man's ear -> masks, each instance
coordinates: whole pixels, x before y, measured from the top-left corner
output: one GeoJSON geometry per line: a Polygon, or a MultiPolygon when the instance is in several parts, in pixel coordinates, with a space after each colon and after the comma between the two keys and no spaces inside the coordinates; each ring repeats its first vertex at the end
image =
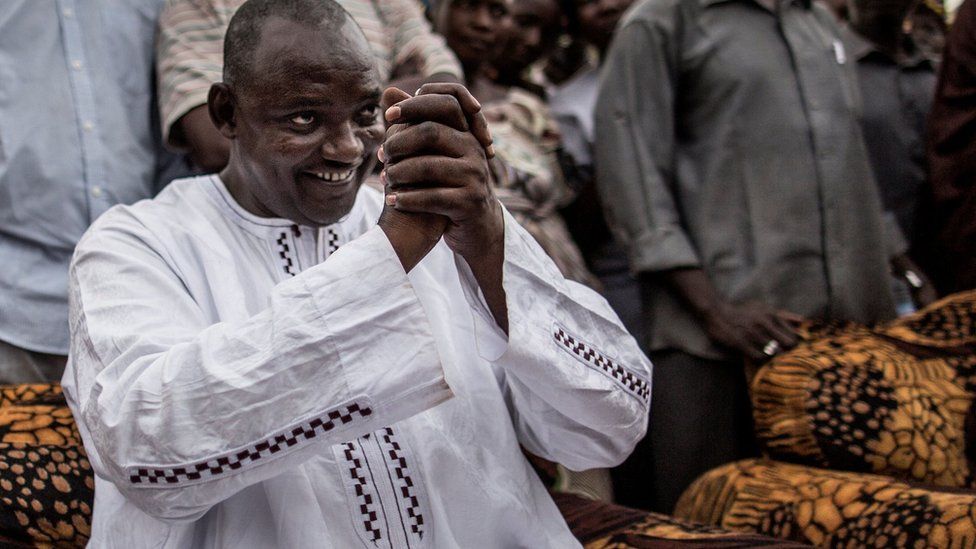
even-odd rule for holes
{"type": "Polygon", "coordinates": [[[209,91],[208,98],[208,109],[211,120],[214,125],[223,136],[228,139],[234,139],[236,136],[236,129],[237,99],[231,87],[225,83],[221,82],[212,85],[209,91]]]}

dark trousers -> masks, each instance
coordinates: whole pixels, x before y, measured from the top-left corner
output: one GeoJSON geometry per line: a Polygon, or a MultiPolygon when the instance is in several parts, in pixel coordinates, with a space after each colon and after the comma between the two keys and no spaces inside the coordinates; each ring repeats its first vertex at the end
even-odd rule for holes
{"type": "Polygon", "coordinates": [[[653,364],[652,395],[648,433],[625,463],[612,472],[617,502],[624,505],[670,514],[683,491],[701,474],[717,466],[757,454],[744,367],[741,361],[718,361],[701,358],[678,351],[650,353],[653,364]]]}

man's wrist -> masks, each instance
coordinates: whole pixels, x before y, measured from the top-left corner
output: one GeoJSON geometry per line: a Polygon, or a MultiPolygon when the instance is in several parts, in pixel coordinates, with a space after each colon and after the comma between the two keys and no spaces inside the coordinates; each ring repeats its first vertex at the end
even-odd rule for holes
{"type": "Polygon", "coordinates": [[[381,215],[378,225],[386,235],[406,272],[410,272],[414,266],[422,260],[439,241],[447,224],[446,218],[428,214],[416,214],[396,211],[388,208],[381,215]],[[423,216],[431,219],[420,220],[423,216]]]}

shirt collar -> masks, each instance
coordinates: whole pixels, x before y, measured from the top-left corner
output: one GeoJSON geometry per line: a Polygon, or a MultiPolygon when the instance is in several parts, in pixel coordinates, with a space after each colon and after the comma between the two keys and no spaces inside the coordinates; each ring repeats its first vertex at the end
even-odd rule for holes
{"type": "MultiPolygon", "coordinates": [[[[276,234],[283,228],[290,228],[296,224],[291,220],[279,218],[266,218],[258,216],[246,210],[238,204],[217,174],[210,175],[211,185],[207,186],[221,210],[239,226],[257,235],[266,237],[270,234],[276,234]]],[[[334,224],[321,228],[332,228],[343,232],[347,224],[353,223],[365,215],[361,196],[364,191],[362,186],[358,192],[356,201],[348,214],[334,224]]],[[[299,228],[305,231],[319,228],[302,227],[299,228]]]]}

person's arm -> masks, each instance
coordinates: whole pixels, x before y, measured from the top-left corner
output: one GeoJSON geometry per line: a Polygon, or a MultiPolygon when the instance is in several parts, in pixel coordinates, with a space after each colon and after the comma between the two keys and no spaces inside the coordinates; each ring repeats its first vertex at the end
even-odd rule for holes
{"type": "Polygon", "coordinates": [[[230,152],[230,141],[221,134],[212,121],[206,103],[189,111],[177,121],[174,130],[179,132],[180,140],[184,143],[193,164],[206,173],[216,173],[222,170],[228,163],[230,152]]]}
{"type": "MultiPolygon", "coordinates": [[[[500,331],[491,332],[483,320],[476,321],[480,352],[484,358],[492,361],[504,389],[520,442],[529,452],[577,471],[619,465],[645,434],[651,401],[651,363],[602,296],[591,289],[563,277],[556,266],[531,236],[506,211],[505,256],[503,276],[509,322],[507,338],[500,331]]],[[[477,294],[466,292],[470,304],[477,308],[477,294]]]]}
{"type": "Polygon", "coordinates": [[[391,244],[379,226],[341,248],[327,260],[274,287],[264,310],[238,321],[210,323],[205,297],[193,293],[202,284],[199,273],[182,272],[171,251],[137,221],[120,212],[102,219],[78,246],[70,274],[71,363],[65,375],[65,389],[97,475],[112,483],[134,504],[158,520],[195,520],[213,506],[241,490],[299,464],[330,446],[400,421],[452,397],[442,369],[427,317],[391,244]]]}
{"type": "Polygon", "coordinates": [[[159,31],[156,45],[157,77],[162,129],[166,145],[176,150],[187,151],[195,164],[205,171],[217,172],[226,164],[229,146],[210,121],[206,106],[209,90],[212,84],[222,79],[222,43],[224,33],[239,2],[226,2],[222,0],[169,0],[163,7],[159,20],[159,31]]]}
{"type": "Polygon", "coordinates": [[[783,350],[793,348],[798,342],[794,326],[803,320],[800,316],[784,311],[778,311],[758,303],[733,304],[718,294],[704,272],[697,268],[671,270],[653,274],[654,282],[674,292],[701,323],[710,339],[717,344],[753,361],[761,362],[783,350]],[[770,346],[771,342],[776,342],[776,346],[770,346]]]}
{"type": "MultiPolygon", "coordinates": [[[[534,453],[579,469],[611,465],[623,460],[644,433],[650,394],[650,365],[602,297],[580,285],[565,280],[536,242],[505,212],[492,193],[483,143],[474,137],[478,130],[460,131],[466,126],[464,105],[474,100],[461,86],[427,85],[416,98],[404,98],[386,113],[393,125],[383,146],[384,173],[389,207],[399,213],[447,218],[444,239],[455,253],[465,295],[474,313],[478,349],[472,350],[495,364],[504,383],[521,441],[534,453]],[[430,150],[439,150],[443,156],[430,157],[430,150]],[[437,127],[429,124],[434,119],[444,121],[437,127]]],[[[484,123],[484,119],[475,117],[473,127],[484,123]]]]}
{"type": "Polygon", "coordinates": [[[624,236],[633,270],[641,274],[642,283],[655,282],[675,293],[701,322],[709,338],[717,344],[751,359],[761,359],[778,350],[771,342],[776,341],[780,349],[791,347],[797,343],[790,323],[798,319],[794,315],[773,310],[760,304],[733,304],[717,292],[703,271],[697,251],[686,232],[674,192],[675,118],[678,57],[675,30],[663,19],[655,24],[637,20],[619,30],[602,68],[603,77],[596,110],[595,162],[598,187],[611,224],[624,236]]]}
{"type": "MultiPolygon", "coordinates": [[[[441,35],[433,32],[417,0],[385,0],[374,4],[380,12],[386,27],[394,33],[392,52],[392,70],[394,77],[409,77],[413,72],[425,82],[463,82],[464,76],[460,63],[441,35]]],[[[402,88],[411,92],[419,86],[402,88]]]]}
{"type": "Polygon", "coordinates": [[[415,97],[393,87],[384,92],[384,104],[392,105],[385,113],[386,120],[392,124],[379,154],[386,166],[381,175],[386,188],[386,209],[381,220],[395,212],[405,224],[409,218],[426,219],[426,227],[417,227],[421,231],[430,231],[431,226],[441,228],[447,245],[467,262],[478,282],[499,327],[507,331],[507,317],[502,279],[504,224],[501,206],[493,194],[487,161],[494,153],[480,103],[460,84],[425,84],[415,97]],[[432,157],[432,150],[441,153],[432,157]]]}

